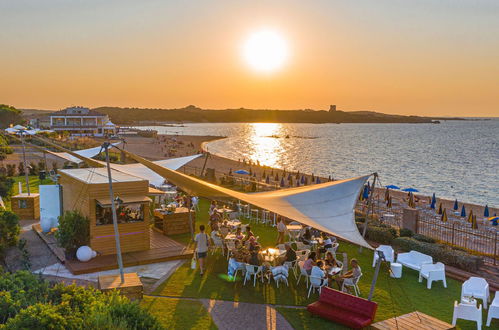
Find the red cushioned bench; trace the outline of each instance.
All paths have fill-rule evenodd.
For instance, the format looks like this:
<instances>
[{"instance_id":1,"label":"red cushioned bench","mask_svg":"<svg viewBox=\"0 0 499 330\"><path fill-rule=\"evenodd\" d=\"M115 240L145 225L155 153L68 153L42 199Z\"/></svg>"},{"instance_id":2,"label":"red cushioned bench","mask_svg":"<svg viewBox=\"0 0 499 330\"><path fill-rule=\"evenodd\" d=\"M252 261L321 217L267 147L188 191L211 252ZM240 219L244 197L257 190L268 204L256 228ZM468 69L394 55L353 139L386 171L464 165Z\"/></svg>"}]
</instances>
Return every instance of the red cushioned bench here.
<instances>
[{"instance_id":1,"label":"red cushioned bench","mask_svg":"<svg viewBox=\"0 0 499 330\"><path fill-rule=\"evenodd\" d=\"M345 325L351 328L358 329L368 326L373 322L377 308L377 303L339 291L327 287L323 287L318 301L308 305L307 310L311 313L341 324Z\"/></svg>"}]
</instances>

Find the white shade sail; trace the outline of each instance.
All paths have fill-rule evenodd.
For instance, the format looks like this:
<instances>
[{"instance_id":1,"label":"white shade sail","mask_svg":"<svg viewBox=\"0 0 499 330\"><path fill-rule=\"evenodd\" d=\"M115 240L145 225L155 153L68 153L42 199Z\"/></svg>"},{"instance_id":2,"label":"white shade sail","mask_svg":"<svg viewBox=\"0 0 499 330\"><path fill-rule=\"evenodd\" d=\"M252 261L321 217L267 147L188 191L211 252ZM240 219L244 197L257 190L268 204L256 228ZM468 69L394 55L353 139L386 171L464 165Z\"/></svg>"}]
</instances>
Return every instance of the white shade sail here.
<instances>
[{"instance_id":1,"label":"white shade sail","mask_svg":"<svg viewBox=\"0 0 499 330\"><path fill-rule=\"evenodd\" d=\"M274 191L248 194L236 191L215 185L179 172L173 171L154 163L134 154L124 151L127 155L149 168L190 194L211 198L234 198L270 211L333 235L361 246L372 249L359 232L355 222L354 207L359 194L370 175L349 179L293 188L283 189Z\"/></svg>"}]
</instances>

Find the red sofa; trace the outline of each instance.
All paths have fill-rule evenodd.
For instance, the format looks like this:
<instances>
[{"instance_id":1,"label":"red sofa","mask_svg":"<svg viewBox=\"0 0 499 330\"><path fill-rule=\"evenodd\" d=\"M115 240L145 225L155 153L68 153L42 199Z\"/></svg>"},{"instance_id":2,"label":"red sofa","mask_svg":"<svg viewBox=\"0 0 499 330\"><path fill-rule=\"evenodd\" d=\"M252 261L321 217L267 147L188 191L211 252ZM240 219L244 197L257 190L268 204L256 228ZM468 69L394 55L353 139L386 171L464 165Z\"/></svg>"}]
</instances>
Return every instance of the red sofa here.
<instances>
[{"instance_id":1,"label":"red sofa","mask_svg":"<svg viewBox=\"0 0 499 330\"><path fill-rule=\"evenodd\" d=\"M377 308L377 303L339 291L327 287L323 287L318 301L308 305L307 310L311 313L341 324L345 325L351 328L358 329L368 326L373 322Z\"/></svg>"}]
</instances>

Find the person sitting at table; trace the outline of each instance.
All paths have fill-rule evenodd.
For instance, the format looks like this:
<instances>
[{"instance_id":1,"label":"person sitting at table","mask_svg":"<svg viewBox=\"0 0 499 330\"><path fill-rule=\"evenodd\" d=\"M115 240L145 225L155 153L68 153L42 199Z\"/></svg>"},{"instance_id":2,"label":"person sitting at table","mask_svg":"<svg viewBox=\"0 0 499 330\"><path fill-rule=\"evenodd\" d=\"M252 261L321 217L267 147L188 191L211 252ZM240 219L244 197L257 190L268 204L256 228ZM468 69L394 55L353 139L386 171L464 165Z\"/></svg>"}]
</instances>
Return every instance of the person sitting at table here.
<instances>
[{"instance_id":1,"label":"person sitting at table","mask_svg":"<svg viewBox=\"0 0 499 330\"><path fill-rule=\"evenodd\" d=\"M324 263L325 261L325 267L328 268L338 267L338 264L332 253L333 252L327 251L325 257Z\"/></svg>"},{"instance_id":2,"label":"person sitting at table","mask_svg":"<svg viewBox=\"0 0 499 330\"><path fill-rule=\"evenodd\" d=\"M248 249L250 252L254 250L256 246L258 246L259 245L254 236L250 236L248 240L246 241L246 245Z\"/></svg>"},{"instance_id":3,"label":"person sitting at table","mask_svg":"<svg viewBox=\"0 0 499 330\"><path fill-rule=\"evenodd\" d=\"M320 282L329 280L326 278L326 274L323 269L324 265L323 261L319 260L316 265L312 267L310 277L311 284L312 283L316 285L323 284Z\"/></svg>"},{"instance_id":4,"label":"person sitting at table","mask_svg":"<svg viewBox=\"0 0 499 330\"><path fill-rule=\"evenodd\" d=\"M312 240L312 235L309 227L306 227L303 233L300 237L300 241L307 245L310 245L310 241Z\"/></svg>"},{"instance_id":5,"label":"person sitting at table","mask_svg":"<svg viewBox=\"0 0 499 330\"><path fill-rule=\"evenodd\" d=\"M249 240L250 237L254 237L254 235L252 231L251 230L250 226L248 226L250 225L246 226L246 237L244 239L245 241Z\"/></svg>"},{"instance_id":6,"label":"person sitting at table","mask_svg":"<svg viewBox=\"0 0 499 330\"><path fill-rule=\"evenodd\" d=\"M209 212L210 218L213 214L217 213L215 211L217 207L217 202L214 200L213 200L210 205Z\"/></svg>"},{"instance_id":7,"label":"person sitting at table","mask_svg":"<svg viewBox=\"0 0 499 330\"><path fill-rule=\"evenodd\" d=\"M286 262L295 262L297 258L296 252L291 246L289 243L285 243L284 247L285 245L286 252L284 256L280 257L280 262L278 263L282 265Z\"/></svg>"},{"instance_id":8,"label":"person sitting at table","mask_svg":"<svg viewBox=\"0 0 499 330\"><path fill-rule=\"evenodd\" d=\"M333 243L329 235L324 232L322 232L321 236L323 240L322 247L320 250L321 253L324 253L328 250L326 249L332 248L333 244L332 246Z\"/></svg>"},{"instance_id":9,"label":"person sitting at table","mask_svg":"<svg viewBox=\"0 0 499 330\"><path fill-rule=\"evenodd\" d=\"M236 231L235 235L238 240L243 240L244 236L242 233L241 227L237 227L236 230Z\"/></svg>"},{"instance_id":10,"label":"person sitting at table","mask_svg":"<svg viewBox=\"0 0 499 330\"><path fill-rule=\"evenodd\" d=\"M303 265L303 268L307 273L309 276L311 273L312 268L316 265L316 253L317 252L313 251L308 256Z\"/></svg>"},{"instance_id":11,"label":"person sitting at table","mask_svg":"<svg viewBox=\"0 0 499 330\"><path fill-rule=\"evenodd\" d=\"M351 269L342 275L334 279L338 285L340 291L344 280L347 278L354 278L352 279L358 278L361 274L361 269L356 259L351 259L350 263Z\"/></svg>"},{"instance_id":12,"label":"person sitting at table","mask_svg":"<svg viewBox=\"0 0 499 330\"><path fill-rule=\"evenodd\" d=\"M215 241L219 239L222 239L223 238L222 235L218 229L218 227L216 230L212 230L210 235L213 241Z\"/></svg>"},{"instance_id":13,"label":"person sitting at table","mask_svg":"<svg viewBox=\"0 0 499 330\"><path fill-rule=\"evenodd\" d=\"M264 261L262 256L260 253L260 247L257 243L257 246L256 244L251 252L250 250L250 254L247 260L247 263L251 265L258 266L262 265L263 261Z\"/></svg>"},{"instance_id":14,"label":"person sitting at table","mask_svg":"<svg viewBox=\"0 0 499 330\"><path fill-rule=\"evenodd\" d=\"M245 263L249 255L249 251L245 248L242 245L240 241L236 240L235 241L235 248L230 252L232 252L232 256L229 260L228 267L228 276L230 277L234 276L234 274L236 270L241 264L241 263Z\"/></svg>"}]
</instances>

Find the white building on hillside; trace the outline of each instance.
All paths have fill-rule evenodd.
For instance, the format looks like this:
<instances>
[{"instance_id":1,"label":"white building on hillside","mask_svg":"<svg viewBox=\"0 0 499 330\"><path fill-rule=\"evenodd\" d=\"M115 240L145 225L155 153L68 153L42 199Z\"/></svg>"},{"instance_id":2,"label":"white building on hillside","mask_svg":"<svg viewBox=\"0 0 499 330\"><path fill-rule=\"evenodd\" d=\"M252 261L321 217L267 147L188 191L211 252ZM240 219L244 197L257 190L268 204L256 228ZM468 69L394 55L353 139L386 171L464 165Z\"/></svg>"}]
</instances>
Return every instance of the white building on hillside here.
<instances>
[{"instance_id":1,"label":"white building on hillside","mask_svg":"<svg viewBox=\"0 0 499 330\"><path fill-rule=\"evenodd\" d=\"M71 107L50 114L50 128L55 131L69 131L72 135L87 136L96 136L115 135L117 132L117 126L110 122L108 116L87 108L78 106L76 107Z\"/></svg>"}]
</instances>

